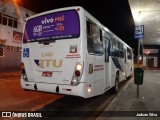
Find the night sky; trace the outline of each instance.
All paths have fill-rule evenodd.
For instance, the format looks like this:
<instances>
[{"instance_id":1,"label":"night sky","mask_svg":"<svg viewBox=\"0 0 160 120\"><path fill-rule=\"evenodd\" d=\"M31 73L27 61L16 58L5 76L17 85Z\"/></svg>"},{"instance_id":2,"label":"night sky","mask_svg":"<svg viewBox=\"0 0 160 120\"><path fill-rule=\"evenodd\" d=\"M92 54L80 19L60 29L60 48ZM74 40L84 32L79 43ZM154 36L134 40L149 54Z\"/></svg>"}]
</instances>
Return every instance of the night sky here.
<instances>
[{"instance_id":1,"label":"night sky","mask_svg":"<svg viewBox=\"0 0 160 120\"><path fill-rule=\"evenodd\" d=\"M136 41L134 38L134 23L133 19L129 5L128 0L105 0L107 1L97 0L19 0L21 1L20 5L24 7L33 11L37 13L43 12L45 11L63 7L76 6L81 6L84 8L96 18L105 26L110 29L110 30L124 41L129 45L136 50L138 45L137 39Z\"/></svg>"}]
</instances>

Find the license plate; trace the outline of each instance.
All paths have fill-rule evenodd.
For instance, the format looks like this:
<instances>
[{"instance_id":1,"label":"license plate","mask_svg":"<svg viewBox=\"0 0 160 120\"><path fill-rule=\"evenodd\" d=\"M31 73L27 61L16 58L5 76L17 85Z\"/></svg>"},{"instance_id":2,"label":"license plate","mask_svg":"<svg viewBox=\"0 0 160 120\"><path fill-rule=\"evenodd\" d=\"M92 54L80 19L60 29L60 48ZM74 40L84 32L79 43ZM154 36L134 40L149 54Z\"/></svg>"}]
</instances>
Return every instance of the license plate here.
<instances>
[{"instance_id":1,"label":"license plate","mask_svg":"<svg viewBox=\"0 0 160 120\"><path fill-rule=\"evenodd\" d=\"M44 72L43 71L42 76L47 77L52 77L52 72Z\"/></svg>"}]
</instances>

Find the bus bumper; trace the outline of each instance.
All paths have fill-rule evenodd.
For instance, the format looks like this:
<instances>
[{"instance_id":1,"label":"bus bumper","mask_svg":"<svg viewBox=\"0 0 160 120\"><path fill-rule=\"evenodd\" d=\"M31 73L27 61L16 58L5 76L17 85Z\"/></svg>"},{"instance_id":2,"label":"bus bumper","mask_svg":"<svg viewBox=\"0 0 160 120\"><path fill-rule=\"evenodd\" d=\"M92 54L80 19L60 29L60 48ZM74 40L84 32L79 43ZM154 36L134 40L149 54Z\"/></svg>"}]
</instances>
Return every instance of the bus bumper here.
<instances>
[{"instance_id":1,"label":"bus bumper","mask_svg":"<svg viewBox=\"0 0 160 120\"><path fill-rule=\"evenodd\" d=\"M51 83L38 83L32 82L21 80L21 85L23 89L34 90L46 92L61 94L70 95L77 96L85 98L88 98L92 96L90 92L88 92L88 87L87 83L80 83L77 85L76 86L68 85L55 84Z\"/></svg>"}]
</instances>

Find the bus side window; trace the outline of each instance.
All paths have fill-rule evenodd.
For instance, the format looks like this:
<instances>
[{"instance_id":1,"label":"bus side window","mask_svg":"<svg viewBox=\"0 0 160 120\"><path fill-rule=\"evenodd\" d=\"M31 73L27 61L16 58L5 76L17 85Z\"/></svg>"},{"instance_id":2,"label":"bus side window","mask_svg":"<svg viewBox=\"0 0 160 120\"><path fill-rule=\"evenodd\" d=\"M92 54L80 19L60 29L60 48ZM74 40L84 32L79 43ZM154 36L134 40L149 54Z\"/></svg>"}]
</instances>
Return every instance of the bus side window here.
<instances>
[{"instance_id":1,"label":"bus side window","mask_svg":"<svg viewBox=\"0 0 160 120\"><path fill-rule=\"evenodd\" d=\"M127 62L126 59L127 55L126 57L126 49L124 49L124 54L125 62Z\"/></svg>"},{"instance_id":2,"label":"bus side window","mask_svg":"<svg viewBox=\"0 0 160 120\"><path fill-rule=\"evenodd\" d=\"M90 36L91 36L91 24L88 20L87 22L87 37Z\"/></svg>"},{"instance_id":3,"label":"bus side window","mask_svg":"<svg viewBox=\"0 0 160 120\"><path fill-rule=\"evenodd\" d=\"M102 33L100 28L95 24L90 22L91 21L87 21L87 45L89 54L93 54L102 55L103 53L103 46L101 33Z\"/></svg>"},{"instance_id":4,"label":"bus side window","mask_svg":"<svg viewBox=\"0 0 160 120\"><path fill-rule=\"evenodd\" d=\"M124 58L124 57L123 44L119 42L118 43L118 48L119 50L120 58Z\"/></svg>"},{"instance_id":5,"label":"bus side window","mask_svg":"<svg viewBox=\"0 0 160 120\"><path fill-rule=\"evenodd\" d=\"M109 62L110 48L110 40L105 38L103 38L104 42L105 47L104 45L105 51L105 62Z\"/></svg>"},{"instance_id":6,"label":"bus side window","mask_svg":"<svg viewBox=\"0 0 160 120\"><path fill-rule=\"evenodd\" d=\"M127 55L128 59L132 59L132 56L131 49L127 48Z\"/></svg>"},{"instance_id":7,"label":"bus side window","mask_svg":"<svg viewBox=\"0 0 160 120\"><path fill-rule=\"evenodd\" d=\"M112 52L112 56L115 57L120 57L120 51L119 53L120 50L118 48L118 43L113 37L112 41L113 45Z\"/></svg>"}]
</instances>

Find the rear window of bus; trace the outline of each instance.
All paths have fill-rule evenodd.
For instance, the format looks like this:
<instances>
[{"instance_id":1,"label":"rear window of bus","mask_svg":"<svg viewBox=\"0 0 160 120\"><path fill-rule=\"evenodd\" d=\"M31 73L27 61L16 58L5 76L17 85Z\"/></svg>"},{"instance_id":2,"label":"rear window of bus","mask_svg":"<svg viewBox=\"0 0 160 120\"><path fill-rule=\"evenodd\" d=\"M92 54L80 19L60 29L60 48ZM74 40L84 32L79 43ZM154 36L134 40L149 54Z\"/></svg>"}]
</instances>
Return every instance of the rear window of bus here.
<instances>
[{"instance_id":1,"label":"rear window of bus","mask_svg":"<svg viewBox=\"0 0 160 120\"><path fill-rule=\"evenodd\" d=\"M78 38L80 35L80 27L79 16L76 10L66 10L68 11L63 11L47 14L43 15L30 19L26 22L25 31L24 29L23 43L34 42L48 40L56 40L74 38Z\"/></svg>"}]
</instances>

